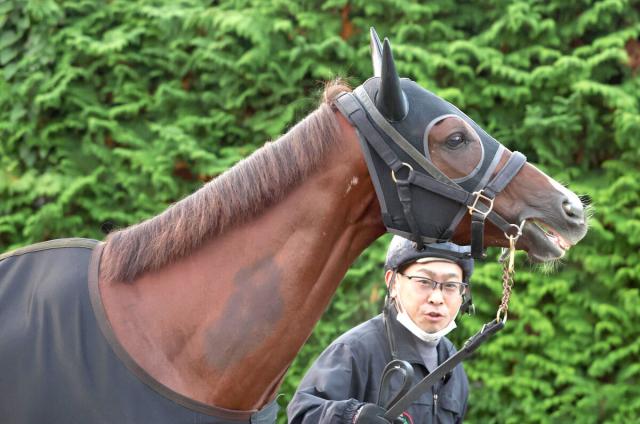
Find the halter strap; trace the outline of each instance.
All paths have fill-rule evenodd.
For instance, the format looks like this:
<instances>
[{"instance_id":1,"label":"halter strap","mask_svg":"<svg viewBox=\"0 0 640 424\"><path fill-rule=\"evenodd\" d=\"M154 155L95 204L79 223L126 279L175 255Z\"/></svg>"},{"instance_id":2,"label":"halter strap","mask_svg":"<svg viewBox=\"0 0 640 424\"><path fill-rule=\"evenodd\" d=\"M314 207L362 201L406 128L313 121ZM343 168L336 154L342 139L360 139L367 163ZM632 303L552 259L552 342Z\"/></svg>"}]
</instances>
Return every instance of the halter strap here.
<instances>
[{"instance_id":1,"label":"halter strap","mask_svg":"<svg viewBox=\"0 0 640 424\"><path fill-rule=\"evenodd\" d=\"M439 182L454 187L460 187L430 162L387 121L378 110L366 91L363 86L359 86L354 90L354 94L372 119L396 144L399 147L413 159L430 175Z\"/></svg>"},{"instance_id":2,"label":"halter strap","mask_svg":"<svg viewBox=\"0 0 640 424\"><path fill-rule=\"evenodd\" d=\"M489 219L492 223L500 228L503 232L507 233L510 229L511 225L493 210L493 202L497 194L502 191L521 169L526 162L526 157L519 152L513 152L507 162L487 185L486 187L478 192L472 193L476 196L472 206L468 206L471 217L471 249L473 258L484 258L484 231L485 219ZM490 203L488 205L480 202L481 199ZM479 205L484 205L485 211Z\"/></svg>"},{"instance_id":3,"label":"halter strap","mask_svg":"<svg viewBox=\"0 0 640 424\"><path fill-rule=\"evenodd\" d=\"M356 98L350 93L345 92L339 95L335 100L335 104L341 112L359 131L380 157L391 170L395 180L398 197L403 209L403 214L412 234L414 241L419 249L423 248L424 241L412 210L412 198L409 185L406 179L395 178L395 176L406 164L400 161L396 154L391 150L375 127L370 122L363 108ZM409 165L409 174L413 173L413 168ZM436 241L436 238L429 241Z\"/></svg>"},{"instance_id":4,"label":"halter strap","mask_svg":"<svg viewBox=\"0 0 640 424\"><path fill-rule=\"evenodd\" d=\"M387 146L382 137L369 121L366 116L365 112L359 103L351 93L345 92L339 95L335 100L335 104L343 115L353 124L357 127L367 141L390 169L396 173L403 167L402 163L394 152Z\"/></svg>"},{"instance_id":5,"label":"halter strap","mask_svg":"<svg viewBox=\"0 0 640 424\"><path fill-rule=\"evenodd\" d=\"M489 197L494 197L505 188L505 187L521 169L526 162L526 157L521 153L516 151L512 153L507 162L498 172L490 182L489 182L484 190L485 194Z\"/></svg>"}]
</instances>

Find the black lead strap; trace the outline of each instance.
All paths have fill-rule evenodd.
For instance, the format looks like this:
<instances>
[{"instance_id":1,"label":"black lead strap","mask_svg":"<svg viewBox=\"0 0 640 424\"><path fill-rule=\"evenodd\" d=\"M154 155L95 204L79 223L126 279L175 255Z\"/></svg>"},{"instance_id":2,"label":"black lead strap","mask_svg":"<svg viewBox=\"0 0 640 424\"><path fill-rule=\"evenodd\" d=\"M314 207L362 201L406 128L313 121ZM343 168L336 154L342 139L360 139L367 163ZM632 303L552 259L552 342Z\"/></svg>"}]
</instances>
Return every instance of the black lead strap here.
<instances>
[{"instance_id":1,"label":"black lead strap","mask_svg":"<svg viewBox=\"0 0 640 424\"><path fill-rule=\"evenodd\" d=\"M471 356L478 347L489 338L504 327L504 321L493 320L484 325L481 330L466 341L463 347L434 370L413 387L390 407L385 414L384 418L391 422L398 417L415 401L426 391L428 390L462 361Z\"/></svg>"}]
</instances>

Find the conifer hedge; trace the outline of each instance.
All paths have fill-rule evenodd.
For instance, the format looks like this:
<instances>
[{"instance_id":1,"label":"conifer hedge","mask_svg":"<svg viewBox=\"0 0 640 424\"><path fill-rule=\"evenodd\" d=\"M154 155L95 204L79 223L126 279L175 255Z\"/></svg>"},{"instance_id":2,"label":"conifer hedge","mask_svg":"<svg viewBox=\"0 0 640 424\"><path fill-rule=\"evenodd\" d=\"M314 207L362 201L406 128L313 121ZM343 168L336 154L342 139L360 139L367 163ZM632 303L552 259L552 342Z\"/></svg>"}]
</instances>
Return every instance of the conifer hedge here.
<instances>
[{"instance_id":1,"label":"conifer hedge","mask_svg":"<svg viewBox=\"0 0 640 424\"><path fill-rule=\"evenodd\" d=\"M391 39L399 71L459 106L508 147L524 152L532 162L583 195L593 214L589 236L551 273L530 265L521 255L507 327L465 364L473 388L466 423L627 423L640 421L640 252L640 4L639 0L565 1L490 0L484 2L368 0L291 1L229 0L214 1L186 0L0 0L0 251L52 238L71 236L103 238L103 232L147 218L191 192L270 139L275 138L315 107L322 82L343 75L355 86L371 75L367 38L369 25ZM387 236L377 241L351 268L327 312L288 373L279 403L285 406L308 365L335 336L379 311L383 292L381 268ZM501 291L499 266L491 259L477 269L473 283L477 315L461 318L453 338L458 345L494 315Z\"/></svg>"}]
</instances>

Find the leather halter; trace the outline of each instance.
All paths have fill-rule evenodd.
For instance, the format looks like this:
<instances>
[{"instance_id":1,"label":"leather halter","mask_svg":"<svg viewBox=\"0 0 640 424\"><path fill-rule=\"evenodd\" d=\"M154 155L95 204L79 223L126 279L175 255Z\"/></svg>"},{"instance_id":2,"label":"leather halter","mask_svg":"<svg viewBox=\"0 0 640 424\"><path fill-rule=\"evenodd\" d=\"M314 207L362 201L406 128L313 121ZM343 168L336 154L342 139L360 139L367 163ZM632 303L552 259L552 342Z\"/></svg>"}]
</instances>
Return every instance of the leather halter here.
<instances>
[{"instance_id":1,"label":"leather halter","mask_svg":"<svg viewBox=\"0 0 640 424\"><path fill-rule=\"evenodd\" d=\"M506 234L518 230L518 226L507 221L493 210L493 202L495 198L515 176L526 162L526 157L519 152L513 152L506 163L482 190L469 192L443 174L439 169L417 150L382 117L362 86L358 86L353 93L343 92L334 101L335 106L356 128L361 142L369 145L384 162L390 170L390 176L395 183L399 200L402 205L402 216L389 216L383 213L383 220L386 227L392 231L392 221L404 218L410 229L409 237L422 249L423 242L444 241L421 234L413 210L413 197L410 189L412 185L437 194L467 207L472 219L472 230L471 255L475 258L484 258L483 238L485 220L488 219ZM387 144L381 133L385 135L416 162L424 171L416 170L409 164L400 160L397 155ZM375 186L380 187L379 177L368 159L367 164ZM385 200L380 198L381 192L376 190L381 204Z\"/></svg>"}]
</instances>

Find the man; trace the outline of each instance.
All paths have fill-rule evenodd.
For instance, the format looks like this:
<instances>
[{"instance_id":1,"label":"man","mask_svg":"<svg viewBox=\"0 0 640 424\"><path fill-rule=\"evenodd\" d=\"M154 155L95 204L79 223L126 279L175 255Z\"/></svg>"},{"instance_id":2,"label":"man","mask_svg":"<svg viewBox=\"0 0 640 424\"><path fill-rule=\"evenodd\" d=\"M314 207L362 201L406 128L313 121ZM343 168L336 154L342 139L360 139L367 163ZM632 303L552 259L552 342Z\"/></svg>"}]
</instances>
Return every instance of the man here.
<instances>
[{"instance_id":1,"label":"man","mask_svg":"<svg viewBox=\"0 0 640 424\"><path fill-rule=\"evenodd\" d=\"M455 348L445 336L456 327L454 319L460 311L465 312L471 305L469 282L473 269L473 260L469 256L469 248L449 243L428 244L421 250L417 250L413 242L396 236L389 246L385 266L385 280L388 290L385 312L352 329L335 340L319 357L306 374L287 409L290 424L389 424L383 416L393 397L397 397L403 383L402 372L396 370L389 373L382 384L385 367L393 358L406 361L411 365L405 370L410 388L455 352ZM460 423L466 410L468 394L468 381L461 363L409 407L394 423Z\"/></svg>"}]
</instances>

